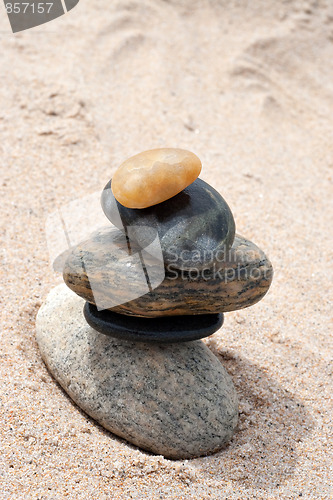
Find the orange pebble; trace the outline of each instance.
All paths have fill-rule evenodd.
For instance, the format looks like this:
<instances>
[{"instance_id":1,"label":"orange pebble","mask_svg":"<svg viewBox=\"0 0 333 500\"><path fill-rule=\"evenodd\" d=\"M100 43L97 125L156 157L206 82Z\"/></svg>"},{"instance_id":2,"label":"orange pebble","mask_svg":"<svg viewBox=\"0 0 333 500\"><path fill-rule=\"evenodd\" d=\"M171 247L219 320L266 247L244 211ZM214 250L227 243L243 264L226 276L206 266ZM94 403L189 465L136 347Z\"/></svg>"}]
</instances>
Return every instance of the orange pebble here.
<instances>
[{"instance_id":1,"label":"orange pebble","mask_svg":"<svg viewBox=\"0 0 333 500\"><path fill-rule=\"evenodd\" d=\"M200 159L194 154L188 151L182 149L166 148L147 150L130 158L123 163L114 174L111 185L112 191L117 201L124 206L130 208L146 208L155 205L171 198L193 183L200 174L202 166Z\"/></svg>"}]
</instances>

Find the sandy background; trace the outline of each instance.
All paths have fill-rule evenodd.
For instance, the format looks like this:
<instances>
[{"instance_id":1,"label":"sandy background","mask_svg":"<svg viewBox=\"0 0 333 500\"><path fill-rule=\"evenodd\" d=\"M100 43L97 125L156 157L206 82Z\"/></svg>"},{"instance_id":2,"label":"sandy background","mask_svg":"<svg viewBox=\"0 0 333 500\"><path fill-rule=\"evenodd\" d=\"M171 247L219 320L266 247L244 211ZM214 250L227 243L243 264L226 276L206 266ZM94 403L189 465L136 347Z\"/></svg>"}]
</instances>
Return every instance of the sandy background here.
<instances>
[{"instance_id":1,"label":"sandy background","mask_svg":"<svg viewBox=\"0 0 333 500\"><path fill-rule=\"evenodd\" d=\"M147 0L101 1L80 3L72 12L47 25L14 36L10 33L4 7L0 4L1 72L0 112L1 210L1 315L0 372L1 382L0 493L2 499L117 499L222 499L333 498L329 469L332 458L332 318L333 14L331 1L246 0ZM234 212L238 232L262 247L271 259L276 273L272 288L264 300L252 308L226 315L224 327L206 342L228 369L240 394L240 428L228 448L213 456L178 463L149 455L104 431L74 406L44 367L36 345L34 324L36 313L47 293L61 279L50 268L44 225L49 212L73 200L102 189L122 160L142 150L163 146L188 148L198 154L204 165L202 177L220 191Z\"/></svg>"}]
</instances>

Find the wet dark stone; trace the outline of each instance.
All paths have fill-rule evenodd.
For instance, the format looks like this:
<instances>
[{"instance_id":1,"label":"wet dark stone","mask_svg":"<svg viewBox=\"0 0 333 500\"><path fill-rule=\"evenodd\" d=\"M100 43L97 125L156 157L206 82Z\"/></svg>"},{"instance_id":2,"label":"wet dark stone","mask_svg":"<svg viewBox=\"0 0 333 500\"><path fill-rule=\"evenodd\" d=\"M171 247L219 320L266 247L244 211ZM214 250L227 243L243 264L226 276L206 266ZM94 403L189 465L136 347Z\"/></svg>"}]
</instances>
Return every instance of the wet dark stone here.
<instances>
[{"instance_id":1,"label":"wet dark stone","mask_svg":"<svg viewBox=\"0 0 333 500\"><path fill-rule=\"evenodd\" d=\"M227 251L232 245L235 235L235 224L230 208L220 194L208 184L199 178L177 195L162 203L143 209L132 209L124 207L114 198L111 188L111 180L105 187L102 193L101 202L104 213L113 224L120 229L125 231L131 240L135 240L143 248L150 244L158 234L162 249L165 265L173 264L178 269L201 268L214 265L214 253L221 255L221 251Z\"/></svg>"},{"instance_id":2,"label":"wet dark stone","mask_svg":"<svg viewBox=\"0 0 333 500\"><path fill-rule=\"evenodd\" d=\"M183 342L197 340L213 334L223 325L223 314L211 314L192 316L173 316L153 318L141 318L122 315L108 310L98 311L95 305L86 302L84 309L84 315L86 320L90 326L99 332L109 336L125 340L133 341L167 343Z\"/></svg>"}]
</instances>

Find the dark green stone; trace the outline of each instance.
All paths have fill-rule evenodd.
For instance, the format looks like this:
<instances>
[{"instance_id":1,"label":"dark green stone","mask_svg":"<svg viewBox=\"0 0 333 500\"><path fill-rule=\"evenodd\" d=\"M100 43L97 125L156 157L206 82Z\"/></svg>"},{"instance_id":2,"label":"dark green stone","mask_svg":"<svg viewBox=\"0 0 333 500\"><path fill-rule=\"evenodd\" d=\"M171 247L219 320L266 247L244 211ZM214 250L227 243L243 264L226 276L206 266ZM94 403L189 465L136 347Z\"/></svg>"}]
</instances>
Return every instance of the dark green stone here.
<instances>
[{"instance_id":1,"label":"dark green stone","mask_svg":"<svg viewBox=\"0 0 333 500\"><path fill-rule=\"evenodd\" d=\"M198 179L179 194L162 203L143 209L132 209L124 207L114 198L111 188L111 181L107 184L102 193L101 202L104 213L115 226L127 233L131 240L136 240L143 249L158 236L162 249L165 265L173 264L178 269L202 268L214 263L214 255L226 252L232 245L235 234L235 224L230 208L220 194L202 179Z\"/></svg>"}]
</instances>

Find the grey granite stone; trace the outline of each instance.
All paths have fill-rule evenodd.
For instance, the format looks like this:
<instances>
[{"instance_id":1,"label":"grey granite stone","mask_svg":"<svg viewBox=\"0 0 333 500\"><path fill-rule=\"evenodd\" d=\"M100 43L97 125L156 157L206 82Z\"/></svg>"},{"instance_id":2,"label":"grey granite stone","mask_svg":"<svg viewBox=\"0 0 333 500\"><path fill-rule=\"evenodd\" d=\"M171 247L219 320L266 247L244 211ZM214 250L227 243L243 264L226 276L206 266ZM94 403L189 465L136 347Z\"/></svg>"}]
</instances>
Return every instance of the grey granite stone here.
<instances>
[{"instance_id":1,"label":"grey granite stone","mask_svg":"<svg viewBox=\"0 0 333 500\"><path fill-rule=\"evenodd\" d=\"M172 264L179 269L203 268L212 263L211 254L225 252L232 246L235 234L235 224L231 210L221 195L212 187L201 179L197 179L177 195L159 204L143 209L133 209L124 207L115 198L111 189L111 180L102 191L101 202L104 212L111 222L121 230L125 229L131 239L135 240L145 248L158 234L165 264Z\"/></svg>"},{"instance_id":2,"label":"grey granite stone","mask_svg":"<svg viewBox=\"0 0 333 500\"><path fill-rule=\"evenodd\" d=\"M125 236L116 228L105 228L93 234L91 238L74 248L65 263L63 275L65 283L76 293L90 303L95 304L101 309L109 309L120 314L147 317L220 313L231 311L251 306L263 298L270 286L273 275L272 265L262 250L245 238L236 235L233 245L226 256L219 262L200 270L195 267L188 271L180 270L171 265L167 266L160 281L156 279L156 286L149 290L146 282L142 280L142 264L139 259L134 263L133 256L138 255L140 248L132 245L132 253L127 255L127 244ZM157 260L146 252L144 262L149 274L151 284L154 280L154 275L158 275L159 266ZM133 300L128 296L132 294Z\"/></svg>"},{"instance_id":3,"label":"grey granite stone","mask_svg":"<svg viewBox=\"0 0 333 500\"><path fill-rule=\"evenodd\" d=\"M146 450L172 459L184 459L213 453L224 447L233 435L238 419L238 408L237 397L231 378L218 360L201 340L181 344L159 345L121 341L96 332L87 325L82 313L84 301L62 284L51 291L37 317L37 339L43 360L55 378L79 407L113 433Z\"/></svg>"}]
</instances>

